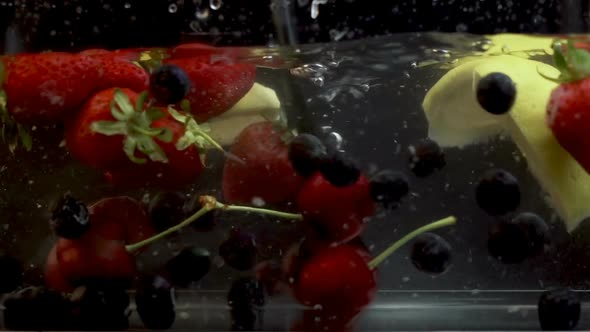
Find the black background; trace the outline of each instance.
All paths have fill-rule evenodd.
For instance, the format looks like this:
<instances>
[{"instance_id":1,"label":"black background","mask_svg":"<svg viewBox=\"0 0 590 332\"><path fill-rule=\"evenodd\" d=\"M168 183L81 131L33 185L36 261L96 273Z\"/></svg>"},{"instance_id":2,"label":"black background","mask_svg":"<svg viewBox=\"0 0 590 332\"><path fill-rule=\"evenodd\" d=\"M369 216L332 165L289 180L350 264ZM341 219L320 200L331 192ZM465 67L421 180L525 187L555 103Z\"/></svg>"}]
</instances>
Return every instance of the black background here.
<instances>
[{"instance_id":1,"label":"black background","mask_svg":"<svg viewBox=\"0 0 590 332\"><path fill-rule=\"evenodd\" d=\"M271 7L271 0L224 0L220 10L210 12L207 20L196 20L195 11L208 7L210 0L68 0L62 1L40 0L9 0L0 2L0 27L3 31L9 26L15 27L28 50L55 49L74 49L98 46L111 48L141 46L166 46L175 44L183 40L203 40L219 44L238 45L263 45L278 39L271 8L281 8L282 0L274 0L275 4ZM580 0L512 0L488 1L466 0L411 0L397 1L375 0L332 0L328 4L320 5L320 16L314 20L310 14L310 1L301 7L296 0L291 0L288 10L296 28L296 38L299 43L324 42L332 40L330 33L346 31L342 39L354 39L400 32L421 31L467 32L479 34L505 32L548 33L581 32L587 29L587 2ZM175 4L177 11L171 13L168 6Z\"/></svg>"}]
</instances>

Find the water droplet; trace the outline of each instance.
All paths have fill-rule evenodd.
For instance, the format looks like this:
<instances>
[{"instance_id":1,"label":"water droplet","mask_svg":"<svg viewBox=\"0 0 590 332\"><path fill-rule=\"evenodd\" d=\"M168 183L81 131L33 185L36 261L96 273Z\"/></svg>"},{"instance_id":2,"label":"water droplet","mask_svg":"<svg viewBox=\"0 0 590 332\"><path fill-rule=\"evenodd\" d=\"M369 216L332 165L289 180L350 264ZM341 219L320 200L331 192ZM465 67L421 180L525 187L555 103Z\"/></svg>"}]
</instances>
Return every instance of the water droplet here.
<instances>
[{"instance_id":1,"label":"water droplet","mask_svg":"<svg viewBox=\"0 0 590 332\"><path fill-rule=\"evenodd\" d=\"M171 13L176 13L178 9L177 5L173 3L169 5L168 10Z\"/></svg>"},{"instance_id":2,"label":"water droplet","mask_svg":"<svg viewBox=\"0 0 590 332\"><path fill-rule=\"evenodd\" d=\"M322 310L323 308L321 304L316 304L313 308L313 309L318 310Z\"/></svg>"},{"instance_id":3,"label":"water droplet","mask_svg":"<svg viewBox=\"0 0 590 332\"><path fill-rule=\"evenodd\" d=\"M199 20L204 20L208 19L210 12L208 8L205 8L201 9L197 9L197 11L195 13L195 17Z\"/></svg>"},{"instance_id":4,"label":"water droplet","mask_svg":"<svg viewBox=\"0 0 590 332\"><path fill-rule=\"evenodd\" d=\"M127 9L131 8L131 4L126 2L124 5L124 8Z\"/></svg>"},{"instance_id":5,"label":"water droplet","mask_svg":"<svg viewBox=\"0 0 590 332\"><path fill-rule=\"evenodd\" d=\"M210 2L209 4L211 9L214 10L219 10L223 4L223 1L221 0L210 0Z\"/></svg>"},{"instance_id":6,"label":"water droplet","mask_svg":"<svg viewBox=\"0 0 590 332\"><path fill-rule=\"evenodd\" d=\"M290 71L291 74L298 77L308 78L315 77L322 77L325 72L329 71L327 67L321 64L317 63L313 63L311 64L306 64L299 67L292 68Z\"/></svg>"},{"instance_id":7,"label":"water droplet","mask_svg":"<svg viewBox=\"0 0 590 332\"><path fill-rule=\"evenodd\" d=\"M458 25L457 23L456 30L458 32L466 32L468 30L468 26L467 25L463 23L459 23Z\"/></svg>"},{"instance_id":8,"label":"water droplet","mask_svg":"<svg viewBox=\"0 0 590 332\"><path fill-rule=\"evenodd\" d=\"M256 196L252 198L252 205L256 206L257 207L263 207L265 204L265 202L263 198Z\"/></svg>"},{"instance_id":9,"label":"water droplet","mask_svg":"<svg viewBox=\"0 0 590 332\"><path fill-rule=\"evenodd\" d=\"M344 31L339 31L335 29L331 29L329 32L330 36L333 41L338 41L344 37L347 34L348 30L346 29L342 30Z\"/></svg>"}]
</instances>

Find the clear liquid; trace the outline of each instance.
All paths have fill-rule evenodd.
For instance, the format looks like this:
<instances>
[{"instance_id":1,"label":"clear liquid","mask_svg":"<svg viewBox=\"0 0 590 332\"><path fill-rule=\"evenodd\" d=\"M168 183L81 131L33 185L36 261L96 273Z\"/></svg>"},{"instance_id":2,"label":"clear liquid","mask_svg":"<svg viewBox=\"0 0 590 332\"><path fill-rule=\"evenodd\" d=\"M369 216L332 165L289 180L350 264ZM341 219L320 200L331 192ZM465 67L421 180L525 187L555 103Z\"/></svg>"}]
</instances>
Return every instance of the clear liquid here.
<instances>
[{"instance_id":1,"label":"clear liquid","mask_svg":"<svg viewBox=\"0 0 590 332\"><path fill-rule=\"evenodd\" d=\"M428 222L450 215L457 215L459 225L437 231L453 246L453 265L449 272L435 278L416 270L409 260L409 247L403 248L379 266L379 294L373 307L369 307L360 321L359 330L498 328L538 329L535 307L538 295L514 296L525 290L535 293L551 286L564 286L585 289L588 271L584 225L576 231L573 238L547 202L546 195L528 169L527 160L507 136L497 137L489 142L458 148L445 149L447 166L425 179L414 178L408 168L409 148L428 135L428 125L421 107L426 92L463 56L480 56L482 51L494 45L485 38L459 34L403 34L359 41L302 46L298 49L242 48L242 60L259 64L257 81L275 90L292 127L311 127L331 133L336 141L341 140L341 148L360 160L364 170L370 174L377 169L389 168L405 172L410 178L410 194L395 211L380 211L370 222L361 237L375 256L408 232ZM50 206L67 190L83 201L93 202L107 196L128 195L146 203L159 191L149 188L124 192L105 184L100 174L73 161L60 144L62 138L55 128L38 128L32 132L35 139L33 152L18 151L13 157L5 148L0 153L0 214L3 218L0 246L19 257L27 267L26 279L29 284L41 284L46 256L55 240L48 223ZM522 200L517 212L535 212L550 223L553 245L545 254L513 266L503 264L490 257L487 250L488 227L494 220L478 208L474 199L474 187L483 171L497 167L505 168L520 180ZM139 257L139 270L145 272L158 270L176 250L194 243L216 255L219 246L233 226L256 232L259 252L258 261L281 258L289 247L301 238L300 227L294 222L276 222L273 218L227 214L213 231L206 233L194 232L189 228L152 246ZM252 273L240 273L224 265L218 256L211 270L192 291L179 291L176 329L223 330L229 328L224 296L235 278ZM302 309L286 296L269 299L264 330L284 330ZM211 166L197 182L180 190L187 196L219 193L223 158L213 151ZM539 49L520 52L549 63L551 57ZM502 50L508 53L517 45L505 45ZM437 316L427 323L420 321L429 315ZM486 313L501 312L495 320ZM582 321L580 328L588 328L588 321Z\"/></svg>"}]
</instances>

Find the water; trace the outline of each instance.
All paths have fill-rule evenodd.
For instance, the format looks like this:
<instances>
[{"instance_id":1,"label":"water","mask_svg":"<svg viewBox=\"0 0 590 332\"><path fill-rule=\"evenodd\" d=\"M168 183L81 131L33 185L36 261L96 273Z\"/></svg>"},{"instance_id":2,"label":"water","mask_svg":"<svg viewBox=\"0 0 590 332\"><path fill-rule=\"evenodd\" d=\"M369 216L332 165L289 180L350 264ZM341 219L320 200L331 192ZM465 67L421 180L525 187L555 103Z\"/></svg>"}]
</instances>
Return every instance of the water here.
<instances>
[{"instance_id":1,"label":"water","mask_svg":"<svg viewBox=\"0 0 590 332\"><path fill-rule=\"evenodd\" d=\"M587 287L586 224L569 234L535 175L530 172L527 158L507 134L495 136L488 141L463 147L445 147L446 166L425 178L416 177L409 168L410 149L429 135L429 125L421 105L427 92L450 69L470 59L504 53L551 63L551 56L535 42L508 40L501 36L486 38L462 34L403 34L359 41L301 46L297 49L247 48L228 48L233 60L258 65L256 82L274 90L289 126L325 137L327 144L354 157L367 175L386 168L403 172L410 181L410 193L396 209L378 210L362 234L362 239L374 257L402 236L427 223L452 215L457 217L457 225L436 230L453 247L450 271L436 277L418 271L410 261L410 246L406 245L379 265L378 293L371 307L366 309L358 322L359 330L434 329L538 329L536 303L543 289L555 286L571 287L579 290L584 300ZM43 270L48 252L56 240L48 223L51 208L65 191L85 202L92 203L106 197L129 195L146 205L161 191L152 187L127 189L108 184L99 171L74 160L63 141L62 125L29 127L33 140L32 151L2 149L0 169L0 215L4 216L0 247L23 262L26 285L43 284ZM212 252L212 267L205 277L188 289L178 290L176 329L209 330L223 331L229 328L230 314L226 306L227 290L238 277L254 275L253 270L237 271L221 259L218 248L228 237L231 229L236 227L256 234L257 263L283 258L291 246L299 241L303 233L301 223L252 213L226 212L212 231L199 232L189 226L157 243L137 257L140 273L161 271L164 263L185 246L194 245ZM488 227L498 221L478 208L474 196L475 186L482 173L491 168L503 168L519 179L522 199L516 212L534 212L548 222L552 241L543 254L514 265L503 264L487 254ZM210 151L207 169L192 183L174 189L187 199L206 194L221 198L223 153ZM267 298L261 330L286 330L298 319L301 309L287 294ZM244 125L240 120L227 116L210 121L210 134L227 148ZM257 98L253 113L265 108L264 116L277 116L277 103L272 94ZM248 205L297 213L294 204L273 204L256 195ZM141 328L139 317L133 313L132 326ZM211 0L211 10L218 10L222 2ZM587 329L590 323L584 317L578 328ZM250 118L243 121L256 121L265 118ZM324 2L313 0L312 7ZM170 12L175 12L178 7L171 5ZM532 49L519 47L533 45Z\"/></svg>"}]
</instances>

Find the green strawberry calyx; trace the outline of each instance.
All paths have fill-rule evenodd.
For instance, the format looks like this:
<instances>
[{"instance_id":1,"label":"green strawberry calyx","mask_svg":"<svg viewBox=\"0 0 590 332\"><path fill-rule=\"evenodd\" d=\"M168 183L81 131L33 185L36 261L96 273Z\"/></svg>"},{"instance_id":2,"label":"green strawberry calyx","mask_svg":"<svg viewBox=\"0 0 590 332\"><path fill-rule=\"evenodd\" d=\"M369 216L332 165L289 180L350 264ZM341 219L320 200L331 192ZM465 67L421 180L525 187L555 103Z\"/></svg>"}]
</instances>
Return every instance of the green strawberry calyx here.
<instances>
[{"instance_id":1,"label":"green strawberry calyx","mask_svg":"<svg viewBox=\"0 0 590 332\"><path fill-rule=\"evenodd\" d=\"M590 52L575 47L574 41L568 39L565 43L560 40L556 40L553 44L554 56L553 54L554 66L560 71L560 75L557 78L549 77L539 72L540 75L547 79L559 84L578 81L590 77Z\"/></svg>"},{"instance_id":2,"label":"green strawberry calyx","mask_svg":"<svg viewBox=\"0 0 590 332\"><path fill-rule=\"evenodd\" d=\"M206 123L200 124L190 115L191 106L189 101L185 99L180 104L182 112L180 112L171 107L168 107L168 113L177 121L181 123L185 126L185 133L176 143L176 148L181 151L186 149L193 145L194 145L198 148L203 165L206 165L206 158L205 151L212 148L221 151L225 156L233 159L237 158L228 152L208 134L210 132L210 128Z\"/></svg>"},{"instance_id":3,"label":"green strawberry calyx","mask_svg":"<svg viewBox=\"0 0 590 332\"><path fill-rule=\"evenodd\" d=\"M7 143L10 152L13 154L20 145L27 151L31 151L33 142L31 135L25 127L17 122L8 111L7 106L7 96L5 92L2 88L2 86L6 78L6 72L4 63L0 59L0 137L2 141Z\"/></svg>"},{"instance_id":4,"label":"green strawberry calyx","mask_svg":"<svg viewBox=\"0 0 590 332\"><path fill-rule=\"evenodd\" d=\"M147 162L146 158L137 156L138 151L152 161L167 163L168 159L165 153L156 141L157 140L168 143L172 142L173 138L173 132L168 128L151 128L153 122L166 116L165 112L157 108L148 108L144 111L148 93L144 92L139 95L135 105L132 104L128 96L122 91L117 89L114 94L114 97L110 105L112 115L116 121L96 121L91 124L91 130L98 133L109 136L118 135L124 135L123 146L123 150L129 159L133 162L139 164L143 164Z\"/></svg>"}]
</instances>

